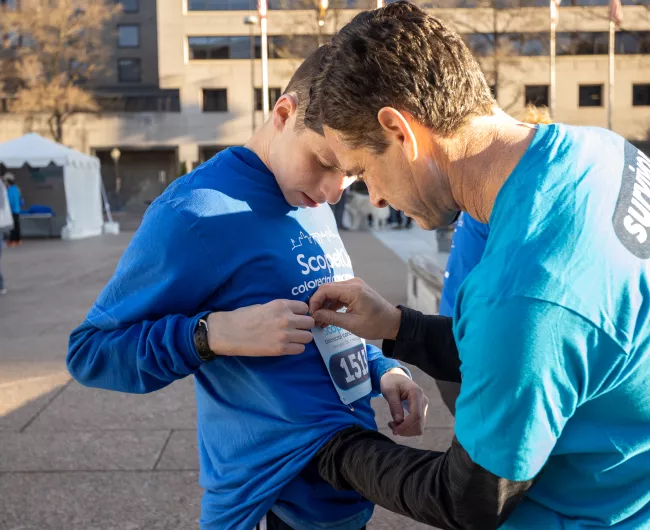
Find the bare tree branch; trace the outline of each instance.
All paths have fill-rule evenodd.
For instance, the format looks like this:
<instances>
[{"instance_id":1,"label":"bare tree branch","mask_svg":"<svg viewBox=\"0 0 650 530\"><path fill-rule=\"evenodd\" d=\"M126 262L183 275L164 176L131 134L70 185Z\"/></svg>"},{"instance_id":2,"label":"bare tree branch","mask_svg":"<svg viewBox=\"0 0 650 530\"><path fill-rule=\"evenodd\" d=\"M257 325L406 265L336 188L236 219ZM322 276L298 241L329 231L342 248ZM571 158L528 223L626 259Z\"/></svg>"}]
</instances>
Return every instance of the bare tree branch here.
<instances>
[{"instance_id":1,"label":"bare tree branch","mask_svg":"<svg viewBox=\"0 0 650 530\"><path fill-rule=\"evenodd\" d=\"M100 74L108 62L110 48L105 41L107 26L121 11L121 6L110 0L58 0L54 2L40 2L28 3L18 10L2 8L1 14L3 29L10 37L3 42L4 51L0 57L2 61L0 72L4 86L3 91L13 96L12 110L29 116L46 115L52 138L62 143L64 125L73 114L84 112L96 112L100 109L87 85Z\"/></svg>"}]
</instances>

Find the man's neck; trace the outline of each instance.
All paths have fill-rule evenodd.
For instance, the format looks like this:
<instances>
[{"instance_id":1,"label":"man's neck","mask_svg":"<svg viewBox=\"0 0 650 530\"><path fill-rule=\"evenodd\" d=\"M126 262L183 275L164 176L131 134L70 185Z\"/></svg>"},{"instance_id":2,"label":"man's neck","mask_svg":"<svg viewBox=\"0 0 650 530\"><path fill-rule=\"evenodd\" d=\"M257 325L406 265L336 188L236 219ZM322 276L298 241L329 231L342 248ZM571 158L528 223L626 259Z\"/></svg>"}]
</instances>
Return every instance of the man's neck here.
<instances>
[{"instance_id":1,"label":"man's neck","mask_svg":"<svg viewBox=\"0 0 650 530\"><path fill-rule=\"evenodd\" d=\"M474 118L467 126L467 134L461 135L461 140L451 141L447 153L446 172L449 178L452 196L460 209L467 212L478 221L485 223L489 221L496 198L503 185L520 161L534 137L536 126L521 123L499 110L494 116Z\"/></svg>"}]
</instances>

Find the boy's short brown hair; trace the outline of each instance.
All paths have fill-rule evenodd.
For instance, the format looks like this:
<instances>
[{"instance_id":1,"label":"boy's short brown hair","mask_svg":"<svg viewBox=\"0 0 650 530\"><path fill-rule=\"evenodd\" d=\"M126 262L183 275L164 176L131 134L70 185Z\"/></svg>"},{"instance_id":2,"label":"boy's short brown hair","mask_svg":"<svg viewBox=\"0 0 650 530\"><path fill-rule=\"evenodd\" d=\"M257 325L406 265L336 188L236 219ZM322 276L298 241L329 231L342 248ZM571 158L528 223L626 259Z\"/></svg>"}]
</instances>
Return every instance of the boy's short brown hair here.
<instances>
[{"instance_id":1,"label":"boy's short brown hair","mask_svg":"<svg viewBox=\"0 0 650 530\"><path fill-rule=\"evenodd\" d=\"M311 83L320 70L321 62L325 54L327 45L323 45L313 52L306 58L293 75L283 93L284 94L294 93L297 100L297 115L295 125L295 129L303 129L305 125L304 121L305 117L305 113L309 104ZM315 131L322 135L322 127L314 129Z\"/></svg>"}]
</instances>

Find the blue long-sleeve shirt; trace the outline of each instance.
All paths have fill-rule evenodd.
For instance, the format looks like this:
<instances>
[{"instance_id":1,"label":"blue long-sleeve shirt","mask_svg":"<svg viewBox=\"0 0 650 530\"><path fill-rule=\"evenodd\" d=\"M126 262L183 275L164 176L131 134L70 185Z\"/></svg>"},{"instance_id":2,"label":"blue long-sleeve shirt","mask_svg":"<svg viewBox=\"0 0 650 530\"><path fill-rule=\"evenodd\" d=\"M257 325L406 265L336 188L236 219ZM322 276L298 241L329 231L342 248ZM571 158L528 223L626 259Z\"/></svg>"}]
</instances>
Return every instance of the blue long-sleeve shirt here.
<instances>
[{"instance_id":1,"label":"blue long-sleeve shirt","mask_svg":"<svg viewBox=\"0 0 650 530\"><path fill-rule=\"evenodd\" d=\"M147 393L194 373L197 398L200 481L205 490L202 506L202 528L250 530L271 507L287 524L305 529L334 528L341 530L358 530L372 517L372 505L355 492L337 492L307 467L311 459L332 434L353 423L376 429L369 396L354 403L353 410L340 401L315 343L309 344L303 355L276 357L222 357L202 365L194 346L192 334L198 318L212 311L226 311L283 298L307 301L320 284L353 276L350 259L337 232L330 208L296 209L287 204L273 176L257 156L245 148L233 148L223 152L171 186L151 206L110 281L80 327L71 334L67 363L71 374L84 385L127 392ZM367 350L373 389L378 394L381 375L398 364L370 345Z\"/></svg>"},{"instance_id":2,"label":"blue long-sleeve shirt","mask_svg":"<svg viewBox=\"0 0 650 530\"><path fill-rule=\"evenodd\" d=\"M17 185L11 185L7 187L7 191L10 207L13 214L19 214L21 210L22 206L22 198L20 190Z\"/></svg>"}]
</instances>

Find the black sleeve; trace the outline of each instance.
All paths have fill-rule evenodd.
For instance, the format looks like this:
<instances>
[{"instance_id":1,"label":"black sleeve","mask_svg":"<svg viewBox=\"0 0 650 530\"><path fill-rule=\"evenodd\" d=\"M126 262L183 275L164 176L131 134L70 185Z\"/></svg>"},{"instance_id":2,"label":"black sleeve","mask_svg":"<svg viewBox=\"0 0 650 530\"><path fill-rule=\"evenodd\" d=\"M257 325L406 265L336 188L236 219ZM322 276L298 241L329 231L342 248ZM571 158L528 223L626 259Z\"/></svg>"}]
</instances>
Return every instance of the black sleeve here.
<instances>
[{"instance_id":1,"label":"black sleeve","mask_svg":"<svg viewBox=\"0 0 650 530\"><path fill-rule=\"evenodd\" d=\"M443 530L490 530L498 528L505 521L533 484L534 480L519 482L510 481L494 475L474 462L455 438L450 449L444 453L415 449L399 445L380 433L355 426L339 432L316 455L319 474L336 489L354 489L372 502L394 512Z\"/></svg>"},{"instance_id":2,"label":"black sleeve","mask_svg":"<svg viewBox=\"0 0 650 530\"><path fill-rule=\"evenodd\" d=\"M384 340L382 348L384 355L415 365L436 380L461 383L460 364L459 356L452 330L452 318L436 315L425 315L420 312L399 305L402 312L400 327L396 340Z\"/></svg>"}]
</instances>

